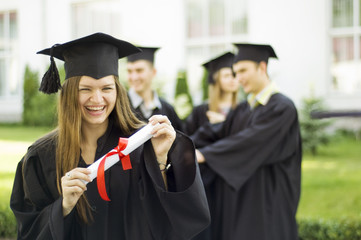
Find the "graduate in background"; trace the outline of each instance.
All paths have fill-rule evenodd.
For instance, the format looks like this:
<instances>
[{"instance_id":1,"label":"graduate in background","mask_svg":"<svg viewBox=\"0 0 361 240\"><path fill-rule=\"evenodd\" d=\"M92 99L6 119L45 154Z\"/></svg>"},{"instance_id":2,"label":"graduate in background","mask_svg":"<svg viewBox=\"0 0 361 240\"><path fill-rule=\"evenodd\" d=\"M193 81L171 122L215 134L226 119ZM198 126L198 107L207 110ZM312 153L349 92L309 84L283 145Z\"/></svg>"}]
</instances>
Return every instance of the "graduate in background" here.
<instances>
[{"instance_id":1,"label":"graduate in background","mask_svg":"<svg viewBox=\"0 0 361 240\"><path fill-rule=\"evenodd\" d=\"M211 228L212 234L211 239L234 240L238 239L257 240L278 240L282 239L293 240L298 239L296 219L295 218L300 196L302 151L299 125L297 111L292 101L277 90L275 84L271 82L267 73L267 66L269 57L278 58L270 45L242 44L236 44L238 51L233 66L236 78L240 83L248 96L246 101L242 102L228 115L226 120L216 128L211 125L205 125L191 137L196 145L197 159L199 163L206 163L218 176L215 180L215 200L218 210L212 218Z\"/></svg>"},{"instance_id":2,"label":"graduate in background","mask_svg":"<svg viewBox=\"0 0 361 240\"><path fill-rule=\"evenodd\" d=\"M173 127L177 130L183 131L183 124L176 113L173 107L163 99L157 95L156 91L152 90L152 82L157 72L154 66L154 54L160 48L146 47L139 47L142 51L142 52L128 56L127 59L127 77L130 88L128 94L131 104L137 117L142 120L145 121L153 115L159 114L166 115L169 119Z\"/></svg>"},{"instance_id":3,"label":"graduate in background","mask_svg":"<svg viewBox=\"0 0 361 240\"><path fill-rule=\"evenodd\" d=\"M119 137L128 137L144 125L132 112L125 89L120 84L118 78L118 59L131 54L138 53L139 49L129 43L101 33L98 33L45 49L38 53L51 56L51 65L42 82L40 90L48 94L55 93L61 88L58 111L59 121L58 128L37 141L29 147L28 151L17 167L10 203L18 224L18 239L40 240L63 239L109 240L122 239L127 240L189 239L206 227L210 220L206 198L195 157L193 143L188 137L174 130L166 116L156 115L150 118L150 124L160 123L153 130L153 138L130 153L131 169L124 171L120 161L105 172L105 185L111 201L104 201L98 194L97 181L90 182L88 166L118 145ZM62 87L53 57L63 60L65 64L66 79Z\"/></svg>"},{"instance_id":4,"label":"graduate in background","mask_svg":"<svg viewBox=\"0 0 361 240\"><path fill-rule=\"evenodd\" d=\"M235 108L237 101L237 96L239 88L239 82L235 79L232 67L234 58L234 54L230 52L227 52L219 56L208 61L202 65L208 71L208 76L207 80L209 85L209 101L200 105L195 107L192 112L187 118L185 122L185 133L191 135L203 125L208 124L216 124L224 121L228 113ZM213 204L218 201L211 201L217 197L216 195L214 183L217 175L213 170L208 167L207 163L203 163L199 165L201 174L206 193L209 206L212 217L218 217L213 214L217 211L217 206ZM210 226L202 232L192 240L203 239L209 239L211 235L211 226Z\"/></svg>"},{"instance_id":5,"label":"graduate in background","mask_svg":"<svg viewBox=\"0 0 361 240\"><path fill-rule=\"evenodd\" d=\"M240 85L234 77L232 66L234 58L234 54L230 52L227 52L203 64L203 66L208 72L208 76L207 81L209 85L209 98L208 102L195 107L192 112L185 121L185 127L184 132L190 136L204 124L209 123L213 124L223 122L230 111L235 108L237 101L237 96Z\"/></svg>"}]
</instances>

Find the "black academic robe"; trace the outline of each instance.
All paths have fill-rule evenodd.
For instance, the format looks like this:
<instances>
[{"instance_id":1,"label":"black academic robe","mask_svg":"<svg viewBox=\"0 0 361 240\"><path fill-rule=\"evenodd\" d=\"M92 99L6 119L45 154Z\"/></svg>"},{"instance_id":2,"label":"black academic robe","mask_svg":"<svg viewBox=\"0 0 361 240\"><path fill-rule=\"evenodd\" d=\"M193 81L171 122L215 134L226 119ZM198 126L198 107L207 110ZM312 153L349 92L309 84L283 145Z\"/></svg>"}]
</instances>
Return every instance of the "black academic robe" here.
<instances>
[{"instance_id":1,"label":"black academic robe","mask_svg":"<svg viewBox=\"0 0 361 240\"><path fill-rule=\"evenodd\" d=\"M190 115L186 118L185 122L184 131L186 134L191 135L195 133L201 126L207 123L209 123L209 120L206 114L209 109L208 103L204 103L195 107L194 107Z\"/></svg>"},{"instance_id":2,"label":"black academic robe","mask_svg":"<svg viewBox=\"0 0 361 240\"><path fill-rule=\"evenodd\" d=\"M172 105L171 105L163 99L159 98L161 104L161 108L159 109L158 107L154 109L151 115L166 115L170 121L175 130L183 131L183 124L181 120L179 118ZM136 108L135 109L132 105L133 112L136 114L137 118L145 122L148 122L148 120L143 114L140 109L140 107Z\"/></svg>"},{"instance_id":3,"label":"black academic robe","mask_svg":"<svg viewBox=\"0 0 361 240\"><path fill-rule=\"evenodd\" d=\"M202 153L206 160L206 164L219 176L216 180L215 186L217 210L216 217L212 218L212 239L233 240L243 239L252 240L292 240L297 239L297 227L295 217L300 195L301 163L302 154L299 124L296 109L292 101L280 93L275 93L265 106L261 105L251 110L247 102L240 103L235 110L230 113L220 127L204 126L192 136L195 145Z\"/></svg>"},{"instance_id":4,"label":"black academic robe","mask_svg":"<svg viewBox=\"0 0 361 240\"><path fill-rule=\"evenodd\" d=\"M216 213L218 208L216 204L218 201L213 200L218 197L215 191L216 187L215 186L216 182L215 179L218 175L210 168L209 168L207 164L199 164L202 179L205 189L208 203L212 219L217 217ZM209 109L208 103L204 103L193 108L191 113L185 121L184 130L186 134L191 135L197 131L201 127L207 124L211 124L206 114ZM211 231L214 227L210 225L199 234L192 239L195 240L203 240L211 239Z\"/></svg>"},{"instance_id":5,"label":"black academic robe","mask_svg":"<svg viewBox=\"0 0 361 240\"><path fill-rule=\"evenodd\" d=\"M102 200L97 192L96 179L87 185L86 193L95 221L88 226L79 221L75 208L69 215L64 218L62 212L62 198L59 194L56 187L55 148L56 144L54 138L50 135L33 144L19 164L16 173L10 204L18 223L18 239L75 239L100 240L113 239L132 240L189 239L207 226L210 220L208 207L198 168L195 160L193 144L190 139L177 131L177 136L168 157L172 165L167 173L168 185L168 192L165 187L150 140L130 154L132 169L123 171L120 161L105 172L106 187L110 202ZM114 126L108 128L107 132L99 139L96 154L96 159L100 158L117 145L119 137L124 136L118 128ZM86 167L85 162L80 158L79 167Z\"/></svg>"}]
</instances>

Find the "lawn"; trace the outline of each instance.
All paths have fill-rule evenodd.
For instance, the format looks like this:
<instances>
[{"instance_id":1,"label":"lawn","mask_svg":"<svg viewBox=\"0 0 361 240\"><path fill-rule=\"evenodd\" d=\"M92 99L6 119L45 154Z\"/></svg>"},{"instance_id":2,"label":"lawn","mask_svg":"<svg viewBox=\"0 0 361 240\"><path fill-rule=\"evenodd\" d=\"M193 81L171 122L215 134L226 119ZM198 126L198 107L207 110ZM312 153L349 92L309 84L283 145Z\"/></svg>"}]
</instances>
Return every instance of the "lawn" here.
<instances>
[{"instance_id":1,"label":"lawn","mask_svg":"<svg viewBox=\"0 0 361 240\"><path fill-rule=\"evenodd\" d=\"M360 188L361 176L361 141L351 138L335 138L328 146L320 147L318 155L314 157L306 154L303 159L302 172L302 192L297 218L330 219L354 219L361 220L361 192Z\"/></svg>"},{"instance_id":2,"label":"lawn","mask_svg":"<svg viewBox=\"0 0 361 240\"><path fill-rule=\"evenodd\" d=\"M49 128L40 127L27 127L7 125L0 125L0 167L1 165L0 174L0 210L5 208L9 206L9 201L15 172L17 164L21 159L25 153L30 144L50 130Z\"/></svg>"},{"instance_id":3,"label":"lawn","mask_svg":"<svg viewBox=\"0 0 361 240\"><path fill-rule=\"evenodd\" d=\"M302 190L301 199L297 216L298 219L310 218L315 219L352 219L361 220L361 192L360 188L361 176L361 141L350 137L346 138L334 138L329 145L319 148L319 154L316 156L305 154L303 159L302 174ZM50 130L49 128L28 128L16 126L0 126L0 162L1 166L0 173L0 210L8 208L10 195L16 166L18 162L26 152L28 146L35 140Z\"/></svg>"}]
</instances>

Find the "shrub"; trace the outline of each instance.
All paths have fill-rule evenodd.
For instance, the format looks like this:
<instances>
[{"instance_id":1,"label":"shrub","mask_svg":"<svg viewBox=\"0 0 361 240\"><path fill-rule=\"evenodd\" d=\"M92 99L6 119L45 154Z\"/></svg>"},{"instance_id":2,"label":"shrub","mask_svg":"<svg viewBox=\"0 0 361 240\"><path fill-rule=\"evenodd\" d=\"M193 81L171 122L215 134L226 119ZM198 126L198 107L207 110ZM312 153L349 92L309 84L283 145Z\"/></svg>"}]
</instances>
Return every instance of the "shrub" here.
<instances>
[{"instance_id":1,"label":"shrub","mask_svg":"<svg viewBox=\"0 0 361 240\"><path fill-rule=\"evenodd\" d=\"M328 120L320 119L311 119L311 112L317 110L322 110L326 109L324 108L322 99L317 98L313 97L303 99L302 106L300 113L300 124L303 150L311 153L316 156L318 146L328 144L329 140L329 136L327 135L325 129L332 123Z\"/></svg>"},{"instance_id":2,"label":"shrub","mask_svg":"<svg viewBox=\"0 0 361 240\"><path fill-rule=\"evenodd\" d=\"M182 70L178 72L176 88L175 95L175 101L174 103L175 109L180 119L185 119L190 113L192 109L193 104L192 102L192 98L189 92L186 73L184 70Z\"/></svg>"},{"instance_id":3,"label":"shrub","mask_svg":"<svg viewBox=\"0 0 361 240\"><path fill-rule=\"evenodd\" d=\"M27 65L26 67L24 77L23 92L24 90L23 99L23 114L22 116L23 124L27 126L53 126L57 123L56 110L57 94L47 95L42 93L38 91L39 85L39 76L38 72L31 70Z\"/></svg>"},{"instance_id":4,"label":"shrub","mask_svg":"<svg viewBox=\"0 0 361 240\"><path fill-rule=\"evenodd\" d=\"M11 238L16 236L16 230L17 232L16 225L16 221L14 215L8 206L5 208L1 208L0 211L0 236L1 238L6 237L11 237Z\"/></svg>"},{"instance_id":5,"label":"shrub","mask_svg":"<svg viewBox=\"0 0 361 240\"><path fill-rule=\"evenodd\" d=\"M208 97L209 93L208 91L209 91L208 74L208 72L205 68L203 73L202 80L202 94L203 98L202 96L203 101L207 100L209 96Z\"/></svg>"},{"instance_id":6,"label":"shrub","mask_svg":"<svg viewBox=\"0 0 361 240\"><path fill-rule=\"evenodd\" d=\"M298 221L299 236L300 240L361 240L361 222L354 220L326 220L318 219L320 220L308 219L303 219Z\"/></svg>"}]
</instances>

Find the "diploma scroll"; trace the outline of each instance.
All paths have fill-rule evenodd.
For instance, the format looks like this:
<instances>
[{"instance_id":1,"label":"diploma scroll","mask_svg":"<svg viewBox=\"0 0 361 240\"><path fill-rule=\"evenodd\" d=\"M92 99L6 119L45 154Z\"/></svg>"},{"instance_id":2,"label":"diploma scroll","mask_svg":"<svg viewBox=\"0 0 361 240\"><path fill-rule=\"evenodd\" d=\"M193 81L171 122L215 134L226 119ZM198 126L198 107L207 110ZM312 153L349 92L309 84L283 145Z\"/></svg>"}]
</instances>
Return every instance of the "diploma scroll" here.
<instances>
[{"instance_id":1,"label":"diploma scroll","mask_svg":"<svg viewBox=\"0 0 361 240\"><path fill-rule=\"evenodd\" d=\"M158 123L155 125L148 124L128 138L128 142L124 150L121 151L122 154L126 156L127 155L144 143L152 137L151 132L155 126L156 126L160 123ZM106 155L104 155L104 156L97 160L87 168L91 170L91 172L89 175L91 179L92 180L93 180L97 177L97 173L98 169L100 163ZM115 164L120 160L118 154L115 154L108 157L107 158L104 165L104 171L108 169ZM88 183L87 181L86 184Z\"/></svg>"}]
</instances>

